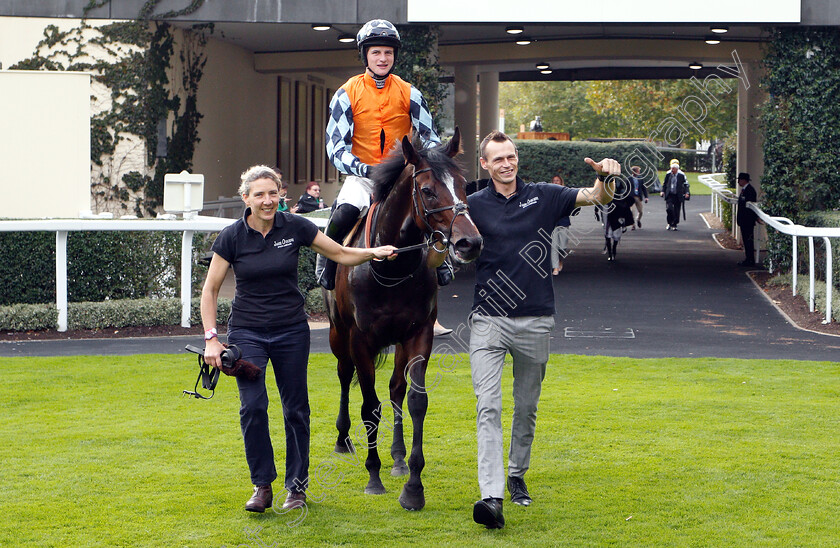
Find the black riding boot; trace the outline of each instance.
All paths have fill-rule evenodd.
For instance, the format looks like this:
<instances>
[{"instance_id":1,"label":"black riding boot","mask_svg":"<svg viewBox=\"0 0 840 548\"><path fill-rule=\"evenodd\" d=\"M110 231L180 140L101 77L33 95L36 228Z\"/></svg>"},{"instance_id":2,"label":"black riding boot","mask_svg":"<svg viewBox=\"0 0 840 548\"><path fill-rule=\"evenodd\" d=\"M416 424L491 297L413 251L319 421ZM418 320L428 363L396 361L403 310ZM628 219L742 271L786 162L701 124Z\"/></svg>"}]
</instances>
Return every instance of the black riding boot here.
<instances>
[{"instance_id":1,"label":"black riding boot","mask_svg":"<svg viewBox=\"0 0 840 548\"><path fill-rule=\"evenodd\" d=\"M356 222L359 218L360 210L351 204L340 204L332 214L325 229L325 234L335 241L341 244ZM316 260L315 274L319 284L328 290L334 289L335 285L335 277L337 266L335 262L319 254Z\"/></svg>"},{"instance_id":2,"label":"black riding boot","mask_svg":"<svg viewBox=\"0 0 840 548\"><path fill-rule=\"evenodd\" d=\"M613 240L612 245L612 251L611 256L614 261L617 257L617 252L618 240Z\"/></svg>"},{"instance_id":3,"label":"black riding boot","mask_svg":"<svg viewBox=\"0 0 840 548\"><path fill-rule=\"evenodd\" d=\"M606 237L605 240L605 248L608 255L608 261L612 261L613 260L613 256L614 250L613 252L612 242L610 238Z\"/></svg>"}]
</instances>

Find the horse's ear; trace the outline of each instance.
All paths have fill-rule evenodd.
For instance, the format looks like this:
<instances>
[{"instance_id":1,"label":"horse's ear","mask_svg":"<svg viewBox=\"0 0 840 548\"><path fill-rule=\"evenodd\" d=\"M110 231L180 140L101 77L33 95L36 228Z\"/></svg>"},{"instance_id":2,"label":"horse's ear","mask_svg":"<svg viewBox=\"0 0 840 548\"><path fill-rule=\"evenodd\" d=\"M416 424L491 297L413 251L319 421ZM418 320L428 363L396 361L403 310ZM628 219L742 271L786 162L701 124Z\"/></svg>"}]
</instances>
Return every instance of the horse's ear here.
<instances>
[{"instance_id":1,"label":"horse's ear","mask_svg":"<svg viewBox=\"0 0 840 548\"><path fill-rule=\"evenodd\" d=\"M453 136L447 145L446 152L449 157L454 157L462 153L463 151L461 147L461 138L460 131L458 126L456 126L454 132Z\"/></svg>"},{"instance_id":2,"label":"horse's ear","mask_svg":"<svg viewBox=\"0 0 840 548\"><path fill-rule=\"evenodd\" d=\"M415 149L410 140L408 134L402 138L402 147L403 155L407 163L417 165L420 160L418 155Z\"/></svg>"}]
</instances>

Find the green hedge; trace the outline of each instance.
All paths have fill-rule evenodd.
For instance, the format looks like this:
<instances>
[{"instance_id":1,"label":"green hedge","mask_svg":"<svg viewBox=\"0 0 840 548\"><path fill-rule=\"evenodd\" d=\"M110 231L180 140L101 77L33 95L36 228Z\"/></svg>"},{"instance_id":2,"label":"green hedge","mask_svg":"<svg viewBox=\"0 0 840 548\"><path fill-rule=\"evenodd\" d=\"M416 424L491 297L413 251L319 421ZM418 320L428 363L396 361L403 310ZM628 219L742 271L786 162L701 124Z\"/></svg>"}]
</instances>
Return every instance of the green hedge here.
<instances>
[{"instance_id":1,"label":"green hedge","mask_svg":"<svg viewBox=\"0 0 840 548\"><path fill-rule=\"evenodd\" d=\"M761 185L763 193L762 208L770 215L787 217L797 223L806 224L803 219L812 211L827 211L840 207L840 173L836 168L836 159L840 154L840 103L836 100L840 85L840 30L836 27L780 27L771 30L763 65L765 74L760 84L769 96L762 109L764 169ZM785 269L790 267L790 238L771 232L769 239L769 254L775 267Z\"/></svg>"},{"instance_id":2,"label":"green hedge","mask_svg":"<svg viewBox=\"0 0 840 548\"><path fill-rule=\"evenodd\" d=\"M177 325L181 323L181 304L179 299L166 298L162 299L112 300L101 302L81 302L68 304L68 329L99 329L111 327ZM9 331L44 330L57 328L57 310L54 304L16 304L9 306L0 306L0 330ZM231 307L230 299L220 298L218 302L217 323L226 325ZM192 325L201 325L199 298L192 298L190 321Z\"/></svg>"},{"instance_id":3,"label":"green hedge","mask_svg":"<svg viewBox=\"0 0 840 548\"><path fill-rule=\"evenodd\" d=\"M151 297L165 298L178 296L180 285L181 232L133 231L129 232L103 231L99 232L72 232L68 234L67 246L68 262L68 301L75 302L132 299ZM1 232L0 240L0 305L21 304L55 303L55 232ZM196 262L206 246L207 235L197 233L194 237L193 287L199 290L207 269Z\"/></svg>"},{"instance_id":4,"label":"green hedge","mask_svg":"<svg viewBox=\"0 0 840 548\"><path fill-rule=\"evenodd\" d=\"M584 157L590 157L597 161L607 157L618 160L622 165L624 173L629 173L629 166L640 165L643 181L652 183L658 169L667 169L670 159L677 157L690 171L690 164L685 158L697 156L692 151L680 152L658 152L650 143L642 141L599 142L573 141L514 140L519 152L519 174L525 181L550 181L552 176L559 173L568 187L590 187L594 180L593 169L584 162Z\"/></svg>"}]
</instances>

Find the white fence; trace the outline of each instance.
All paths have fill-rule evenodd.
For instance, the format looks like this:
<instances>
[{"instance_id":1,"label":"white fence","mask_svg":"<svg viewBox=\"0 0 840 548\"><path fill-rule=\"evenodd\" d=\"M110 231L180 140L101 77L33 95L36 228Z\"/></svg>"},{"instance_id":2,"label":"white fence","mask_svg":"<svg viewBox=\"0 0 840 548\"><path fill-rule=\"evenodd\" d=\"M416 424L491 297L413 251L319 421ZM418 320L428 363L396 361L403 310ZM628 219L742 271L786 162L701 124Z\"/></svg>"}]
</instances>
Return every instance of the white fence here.
<instances>
[{"instance_id":1,"label":"white fence","mask_svg":"<svg viewBox=\"0 0 840 548\"><path fill-rule=\"evenodd\" d=\"M156 220L136 219L66 219L44 220L16 220L0 221L0 232L18 232L47 231L56 233L56 306L58 310L58 331L62 332L67 330L67 234L72 231L182 231L181 276L181 326L190 328L190 318L192 266L192 241L194 232L218 232L238 219L198 216L190 219ZM309 218L313 223L322 228L326 225L327 219Z\"/></svg>"},{"instance_id":2,"label":"white fence","mask_svg":"<svg viewBox=\"0 0 840 548\"><path fill-rule=\"evenodd\" d=\"M798 238L803 237L808 238L809 254L809 309L812 313L815 309L815 261L814 238L822 238L826 248L826 308L824 324L830 323L832 318L833 270L833 254L830 238L840 238L840 228L810 227L796 224L784 217L771 216L762 211L756 203L748 203L747 207L754 210L767 227L771 227L779 232L791 236L792 242L792 289L793 295L797 295L798 275ZM719 217L722 209L727 204L731 207L732 219L736 219L737 209L737 196L725 185L718 182L710 175L700 175L699 181L712 189L711 206L711 212ZM759 246L756 246L756 261L758 260Z\"/></svg>"}]
</instances>

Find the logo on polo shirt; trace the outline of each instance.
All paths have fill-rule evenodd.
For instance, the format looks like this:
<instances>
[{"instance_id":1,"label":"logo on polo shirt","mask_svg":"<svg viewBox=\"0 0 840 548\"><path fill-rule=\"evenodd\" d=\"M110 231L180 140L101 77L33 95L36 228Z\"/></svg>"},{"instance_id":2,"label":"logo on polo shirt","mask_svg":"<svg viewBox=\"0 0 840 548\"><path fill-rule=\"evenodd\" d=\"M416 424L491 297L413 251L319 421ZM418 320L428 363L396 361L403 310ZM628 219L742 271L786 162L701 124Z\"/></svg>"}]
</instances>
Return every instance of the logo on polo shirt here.
<instances>
[{"instance_id":1,"label":"logo on polo shirt","mask_svg":"<svg viewBox=\"0 0 840 548\"><path fill-rule=\"evenodd\" d=\"M540 197L536 196L531 198L524 202L520 202L519 207L522 208L526 208L537 203Z\"/></svg>"},{"instance_id":2,"label":"logo on polo shirt","mask_svg":"<svg viewBox=\"0 0 840 548\"><path fill-rule=\"evenodd\" d=\"M283 239L279 241L274 241L273 245L274 245L275 248L282 248L287 247L293 245L294 241L294 238L291 238L287 239Z\"/></svg>"}]
</instances>

